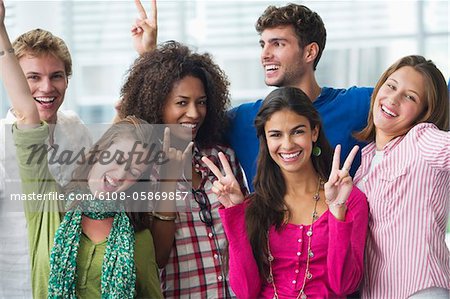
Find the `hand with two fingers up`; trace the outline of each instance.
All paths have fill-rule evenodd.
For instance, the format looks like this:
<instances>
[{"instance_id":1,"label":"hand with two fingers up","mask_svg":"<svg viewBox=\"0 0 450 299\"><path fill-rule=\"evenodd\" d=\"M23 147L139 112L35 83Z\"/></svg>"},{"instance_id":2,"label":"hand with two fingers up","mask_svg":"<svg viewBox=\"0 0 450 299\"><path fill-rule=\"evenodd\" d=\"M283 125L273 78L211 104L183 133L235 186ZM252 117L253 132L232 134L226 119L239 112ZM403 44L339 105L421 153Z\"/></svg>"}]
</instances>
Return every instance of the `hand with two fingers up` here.
<instances>
[{"instance_id":1,"label":"hand with two fingers up","mask_svg":"<svg viewBox=\"0 0 450 299\"><path fill-rule=\"evenodd\" d=\"M342 169L340 169L340 161L341 145L337 145L334 153L331 172L328 180L325 184L324 187L326 202L330 211L334 216L337 219L342 221L345 220L346 210L346 203L353 188L353 183L352 178L349 173L352 163L359 149L359 146L354 146L344 163Z\"/></svg>"},{"instance_id":2,"label":"hand with two fingers up","mask_svg":"<svg viewBox=\"0 0 450 299\"><path fill-rule=\"evenodd\" d=\"M151 17L149 18L140 0L134 0L135 4L137 8L139 14L139 18L135 20L131 30L133 45L136 51L141 55L147 52L151 51L155 49L157 44L157 9L156 0L151 0Z\"/></svg>"},{"instance_id":3,"label":"hand with two fingers up","mask_svg":"<svg viewBox=\"0 0 450 299\"><path fill-rule=\"evenodd\" d=\"M206 157L202 157L202 161L204 162L217 178L217 179L213 184L212 191L219 196L218 198L222 205L226 208L232 207L241 203L244 201L244 196L240 188L240 186L234 175L231 167L225 155L220 151L218 155L223 168L225 175L219 169L211 160Z\"/></svg>"}]
</instances>

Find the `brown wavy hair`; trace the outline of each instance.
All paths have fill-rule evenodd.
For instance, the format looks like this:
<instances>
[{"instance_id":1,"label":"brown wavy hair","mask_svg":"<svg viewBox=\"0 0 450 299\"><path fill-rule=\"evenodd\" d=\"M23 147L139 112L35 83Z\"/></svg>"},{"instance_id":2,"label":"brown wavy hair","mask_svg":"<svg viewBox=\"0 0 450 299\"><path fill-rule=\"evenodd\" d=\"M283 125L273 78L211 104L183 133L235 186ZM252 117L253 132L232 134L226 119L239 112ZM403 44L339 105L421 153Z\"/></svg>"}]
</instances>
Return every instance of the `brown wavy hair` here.
<instances>
[{"instance_id":1,"label":"brown wavy hair","mask_svg":"<svg viewBox=\"0 0 450 299\"><path fill-rule=\"evenodd\" d=\"M133 115L143 119L152 124L163 124L162 117L164 104L175 83L189 75L199 79L203 84L207 98L207 113L205 119L196 136L196 142L202 147L213 146L220 142L227 122L226 111L230 104L228 87L229 83L225 74L207 53L203 54L194 53L186 46L174 41L170 41L158 46L156 50L145 54L138 58L129 70L127 79L121 90L121 104L119 116Z\"/></svg>"},{"instance_id":2,"label":"brown wavy hair","mask_svg":"<svg viewBox=\"0 0 450 299\"><path fill-rule=\"evenodd\" d=\"M319 50L314 62L314 70L315 70L320 59L326 43L326 31L325 26L320 16L315 12L303 5L289 3L288 5L279 7L273 6L268 6L262 15L258 19L255 26L257 32L261 35L264 30L270 28L274 28L280 26L293 26L298 42L300 49L302 49L309 44L314 42L318 44Z\"/></svg>"},{"instance_id":3,"label":"brown wavy hair","mask_svg":"<svg viewBox=\"0 0 450 299\"><path fill-rule=\"evenodd\" d=\"M413 123L411 127L418 123L427 122L435 124L440 130L449 130L449 93L446 81L443 75L433 62L420 55L410 55L402 58L397 61L384 72L377 83L371 97L370 110L368 115L367 126L361 131L355 134L355 137L360 140L370 142L375 141L375 127L373 119L373 112L375 100L379 91L390 75L399 69L406 66L412 67L416 71L422 75L426 87L425 94L425 108L423 112Z\"/></svg>"},{"instance_id":4,"label":"brown wavy hair","mask_svg":"<svg viewBox=\"0 0 450 299\"><path fill-rule=\"evenodd\" d=\"M267 145L267 141L265 133L265 124L275 112L287 109L307 118L310 124L311 129L317 127L319 131L318 139L315 144L321 148L322 152L320 156L311 155L312 165L322 180L326 181L331 171L332 157L332 149L327 140L323 131L319 114L308 97L302 90L292 87L283 87L274 90L266 97L255 119L255 125L259 142L259 153L257 163L257 171L253 183L256 191L249 197L249 205L246 211L246 228L253 252L261 277L267 279L269 276L267 244L267 232L273 224L277 230L281 228L286 215L286 205L284 199L286 192L286 185L280 168L271 157Z\"/></svg>"}]
</instances>

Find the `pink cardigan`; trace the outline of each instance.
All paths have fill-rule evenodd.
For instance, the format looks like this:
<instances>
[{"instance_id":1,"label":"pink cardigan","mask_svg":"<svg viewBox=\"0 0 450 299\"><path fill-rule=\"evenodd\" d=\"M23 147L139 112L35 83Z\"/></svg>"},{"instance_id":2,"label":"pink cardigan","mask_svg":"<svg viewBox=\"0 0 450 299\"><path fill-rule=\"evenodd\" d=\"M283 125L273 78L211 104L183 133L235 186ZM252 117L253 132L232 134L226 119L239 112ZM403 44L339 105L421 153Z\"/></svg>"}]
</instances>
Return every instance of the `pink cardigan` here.
<instances>
[{"instance_id":1,"label":"pink cardigan","mask_svg":"<svg viewBox=\"0 0 450 299\"><path fill-rule=\"evenodd\" d=\"M312 278L306 281L305 294L310 298L344 297L357 289L362 278L363 270L363 254L368 222L368 207L365 195L358 189L354 187L347 203L348 207L346 218L343 222L336 220L328 210L314 223L311 244L311 249L314 255L310 260L310 271ZM244 203L227 209L220 209L219 211L229 243L229 278L232 289L239 298L273 298L274 293L272 285L260 277L258 270L246 232L245 219L245 209L248 204ZM272 263L274 280L280 298L296 298L302 286L305 273L308 242L307 232L310 225L301 225L287 224L280 231L276 231L273 225L270 229L270 246L274 259Z\"/></svg>"}]
</instances>

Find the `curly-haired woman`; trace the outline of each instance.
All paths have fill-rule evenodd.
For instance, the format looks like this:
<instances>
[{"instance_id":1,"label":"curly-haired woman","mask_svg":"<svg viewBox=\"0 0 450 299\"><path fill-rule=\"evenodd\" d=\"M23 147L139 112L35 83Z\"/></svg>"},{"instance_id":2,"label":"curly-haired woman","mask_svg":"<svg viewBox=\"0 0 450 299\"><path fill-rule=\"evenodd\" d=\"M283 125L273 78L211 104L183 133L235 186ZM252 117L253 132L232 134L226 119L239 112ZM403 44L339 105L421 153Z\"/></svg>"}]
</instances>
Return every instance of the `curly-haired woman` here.
<instances>
[{"instance_id":1,"label":"curly-haired woman","mask_svg":"<svg viewBox=\"0 0 450 299\"><path fill-rule=\"evenodd\" d=\"M218 145L226 123L226 110L229 105L228 82L224 73L212 60L208 54L193 53L189 48L179 43L171 41L161 45L154 51L140 56L131 68L121 92L120 116L134 115L153 124L168 124L177 126L172 128L172 139L187 142L194 140L194 147L192 161L192 186L189 190L188 200L177 203L177 213L173 212L154 213L152 230L155 239L157 262L162 269L161 276L164 297L226 298L231 296L226 280L225 264L221 257L227 243L218 211L220 204L212 189L215 176L201 160L201 156L207 156L219 166L218 153L223 152L231 163L232 171L237 177L241 189L246 192L242 173L233 151L229 147ZM184 188L180 182L179 188ZM191 173L185 173L190 177Z\"/></svg>"}]
</instances>

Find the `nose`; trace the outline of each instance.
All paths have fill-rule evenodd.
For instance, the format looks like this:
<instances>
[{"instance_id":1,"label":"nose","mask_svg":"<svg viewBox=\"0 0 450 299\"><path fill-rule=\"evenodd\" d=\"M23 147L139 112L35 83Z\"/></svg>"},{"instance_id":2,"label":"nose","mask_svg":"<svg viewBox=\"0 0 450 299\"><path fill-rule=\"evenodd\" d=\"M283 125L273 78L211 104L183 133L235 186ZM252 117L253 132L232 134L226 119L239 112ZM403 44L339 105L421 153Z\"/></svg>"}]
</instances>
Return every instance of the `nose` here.
<instances>
[{"instance_id":1,"label":"nose","mask_svg":"<svg viewBox=\"0 0 450 299\"><path fill-rule=\"evenodd\" d=\"M50 78L46 77L43 77L41 80L39 85L39 89L44 92L50 92L54 90L54 87L52 83Z\"/></svg>"},{"instance_id":2,"label":"nose","mask_svg":"<svg viewBox=\"0 0 450 299\"><path fill-rule=\"evenodd\" d=\"M391 95L388 99L389 104L393 106L396 106L398 103L398 99L400 96L400 95L396 93L396 94Z\"/></svg>"},{"instance_id":3,"label":"nose","mask_svg":"<svg viewBox=\"0 0 450 299\"><path fill-rule=\"evenodd\" d=\"M127 172L128 174L127 167L127 162L125 161L126 162L120 165L119 166L115 174L117 179L120 181L125 181L127 178Z\"/></svg>"},{"instance_id":4,"label":"nose","mask_svg":"<svg viewBox=\"0 0 450 299\"><path fill-rule=\"evenodd\" d=\"M197 119L198 118L200 114L197 106L195 102L193 102L188 105L186 113L186 116L193 119Z\"/></svg>"},{"instance_id":5,"label":"nose","mask_svg":"<svg viewBox=\"0 0 450 299\"><path fill-rule=\"evenodd\" d=\"M270 59L272 55L272 53L270 49L268 44L267 44L263 46L262 45L261 52L261 59L262 61Z\"/></svg>"},{"instance_id":6,"label":"nose","mask_svg":"<svg viewBox=\"0 0 450 299\"><path fill-rule=\"evenodd\" d=\"M283 150L289 150L291 149L293 144L291 140L291 136L288 134L284 136L282 140L282 144L281 146Z\"/></svg>"}]
</instances>

